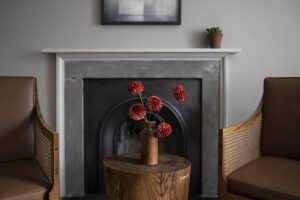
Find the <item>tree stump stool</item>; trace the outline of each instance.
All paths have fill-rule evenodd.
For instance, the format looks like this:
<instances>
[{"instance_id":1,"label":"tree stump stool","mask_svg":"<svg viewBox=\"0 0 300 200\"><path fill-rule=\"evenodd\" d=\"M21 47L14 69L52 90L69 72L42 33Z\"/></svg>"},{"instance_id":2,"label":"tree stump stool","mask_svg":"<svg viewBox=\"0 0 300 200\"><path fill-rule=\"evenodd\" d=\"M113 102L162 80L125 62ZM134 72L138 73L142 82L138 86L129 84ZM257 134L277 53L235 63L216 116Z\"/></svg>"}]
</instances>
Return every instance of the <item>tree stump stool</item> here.
<instances>
[{"instance_id":1,"label":"tree stump stool","mask_svg":"<svg viewBox=\"0 0 300 200\"><path fill-rule=\"evenodd\" d=\"M140 154L127 154L125 155L119 155L108 158L103 161L105 177L106 197L107 200L187 200L188 196L191 165L190 161L178 156L167 154L159 155L159 165L151 166L142 165L140 161Z\"/></svg>"}]
</instances>

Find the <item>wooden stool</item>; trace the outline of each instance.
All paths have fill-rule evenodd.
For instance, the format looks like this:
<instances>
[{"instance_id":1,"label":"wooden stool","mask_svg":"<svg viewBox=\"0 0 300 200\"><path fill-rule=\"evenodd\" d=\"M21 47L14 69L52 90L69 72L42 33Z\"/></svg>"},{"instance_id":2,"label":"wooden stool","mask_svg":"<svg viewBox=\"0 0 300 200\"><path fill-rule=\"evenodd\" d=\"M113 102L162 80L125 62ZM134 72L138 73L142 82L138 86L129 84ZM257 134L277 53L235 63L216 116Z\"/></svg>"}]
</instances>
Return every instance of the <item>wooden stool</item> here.
<instances>
[{"instance_id":1,"label":"wooden stool","mask_svg":"<svg viewBox=\"0 0 300 200\"><path fill-rule=\"evenodd\" d=\"M140 163L140 154L127 154L125 155L119 155L108 158L103 161L104 166L106 193L106 199L109 200L176 200L174 199L183 200L187 200L188 196L191 165L190 161L178 156L167 154L159 155L159 164L154 166L147 166Z\"/></svg>"}]
</instances>

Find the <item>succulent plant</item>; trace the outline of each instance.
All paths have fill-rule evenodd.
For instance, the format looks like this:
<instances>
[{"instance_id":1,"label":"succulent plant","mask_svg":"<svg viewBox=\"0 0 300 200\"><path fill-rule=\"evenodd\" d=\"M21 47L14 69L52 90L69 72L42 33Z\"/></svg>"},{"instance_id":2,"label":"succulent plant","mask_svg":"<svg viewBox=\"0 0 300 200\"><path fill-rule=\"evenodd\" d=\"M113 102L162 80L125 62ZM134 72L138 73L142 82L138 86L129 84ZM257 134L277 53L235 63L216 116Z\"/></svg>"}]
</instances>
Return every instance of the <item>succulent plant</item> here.
<instances>
[{"instance_id":1,"label":"succulent plant","mask_svg":"<svg viewBox=\"0 0 300 200\"><path fill-rule=\"evenodd\" d=\"M219 27L210 27L212 28L208 28L205 30L209 33L207 34L216 33L222 33L222 29Z\"/></svg>"}]
</instances>

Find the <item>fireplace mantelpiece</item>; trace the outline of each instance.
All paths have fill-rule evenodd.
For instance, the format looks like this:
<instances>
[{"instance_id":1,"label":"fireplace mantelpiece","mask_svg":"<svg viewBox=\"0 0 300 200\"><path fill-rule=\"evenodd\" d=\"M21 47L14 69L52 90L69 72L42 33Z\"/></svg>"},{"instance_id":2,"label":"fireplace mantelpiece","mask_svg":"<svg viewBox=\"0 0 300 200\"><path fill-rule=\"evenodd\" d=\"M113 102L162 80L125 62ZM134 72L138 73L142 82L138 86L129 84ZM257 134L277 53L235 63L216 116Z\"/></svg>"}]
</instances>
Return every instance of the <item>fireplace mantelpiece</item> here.
<instances>
[{"instance_id":1,"label":"fireplace mantelpiece","mask_svg":"<svg viewBox=\"0 0 300 200\"><path fill-rule=\"evenodd\" d=\"M75 60L95 60L100 59L119 58L154 58L161 59L174 58L179 59L188 58L192 59L213 60L219 60L221 64L221 72L220 77L221 81L221 107L220 105L221 113L220 126L223 127L226 123L226 96L227 74L227 69L229 65L228 57L231 55L236 54L241 52L241 49L237 48L184 48L180 49L42 49L41 52L48 54L56 54L56 96L57 94L56 107L57 114L56 123L56 128L59 133L63 133L63 126L61 122L63 121L64 99L63 100L64 94L64 88L65 62Z\"/></svg>"},{"instance_id":2,"label":"fireplace mantelpiece","mask_svg":"<svg viewBox=\"0 0 300 200\"><path fill-rule=\"evenodd\" d=\"M96 49L90 50L76 49L72 50L68 49L43 49L42 53L55 53L57 61L56 63L57 71L57 130L60 134L60 156L61 178L61 196L67 196L65 185L65 91L65 81L66 77L65 72L67 62L78 61L112 60L144 60L142 59L151 60L162 60L166 59L179 60L191 60L214 61L219 63L219 71L218 69L220 94L218 94L220 98L220 111L219 122L221 128L226 122L226 114L225 110L226 100L226 71L228 64L228 56L231 54L237 53L241 51L240 49L127 49L129 50L117 49L98 50ZM202 194L204 196L212 196L216 195L216 187L213 187L209 184L203 183ZM99 71L96 73L91 73L87 72L87 77L101 78L103 74ZM203 166L203 180L209 177L205 177L206 173L209 169L212 163L208 163ZM208 156L215 156L216 158L213 162L217 162L216 149L212 152L202 152ZM207 72L209 73L212 69L212 74L214 74L214 69L206 68L199 77L205 77ZM79 189L77 195L80 195L84 192ZM106 76L113 78L115 74L110 74ZM77 155L80 160L82 155ZM216 138L216 133L212 137ZM216 173L214 179L216 179L217 175ZM81 85L77 85L80 89ZM212 138L208 138L210 141ZM203 141L204 143L209 141ZM216 143L212 145L218 145ZM81 112L80 110L76 112ZM82 185L84 180L82 180Z\"/></svg>"}]
</instances>

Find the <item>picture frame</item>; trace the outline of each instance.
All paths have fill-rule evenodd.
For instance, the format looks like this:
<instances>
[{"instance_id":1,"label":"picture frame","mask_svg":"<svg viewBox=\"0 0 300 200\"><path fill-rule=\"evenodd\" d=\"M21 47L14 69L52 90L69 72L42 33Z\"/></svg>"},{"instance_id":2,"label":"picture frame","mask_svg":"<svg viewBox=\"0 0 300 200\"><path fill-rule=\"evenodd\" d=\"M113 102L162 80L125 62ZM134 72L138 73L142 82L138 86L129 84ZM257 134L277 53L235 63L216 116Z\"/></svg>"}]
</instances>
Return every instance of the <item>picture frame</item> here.
<instances>
[{"instance_id":1,"label":"picture frame","mask_svg":"<svg viewBox=\"0 0 300 200\"><path fill-rule=\"evenodd\" d=\"M101 17L102 17L101 21L103 25L181 25L181 0L126 0L101 0Z\"/></svg>"}]
</instances>

